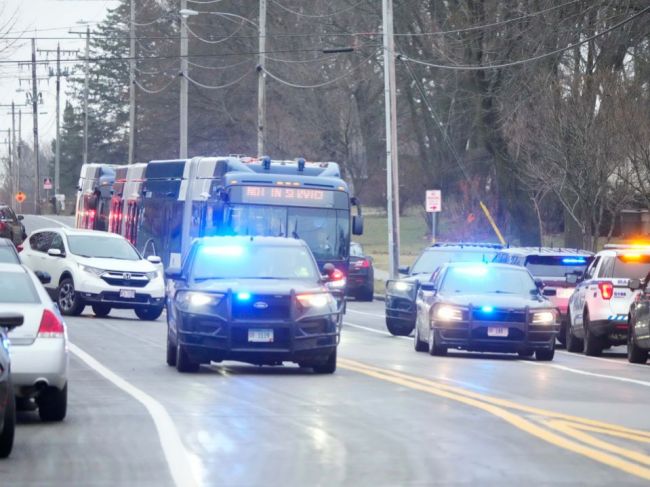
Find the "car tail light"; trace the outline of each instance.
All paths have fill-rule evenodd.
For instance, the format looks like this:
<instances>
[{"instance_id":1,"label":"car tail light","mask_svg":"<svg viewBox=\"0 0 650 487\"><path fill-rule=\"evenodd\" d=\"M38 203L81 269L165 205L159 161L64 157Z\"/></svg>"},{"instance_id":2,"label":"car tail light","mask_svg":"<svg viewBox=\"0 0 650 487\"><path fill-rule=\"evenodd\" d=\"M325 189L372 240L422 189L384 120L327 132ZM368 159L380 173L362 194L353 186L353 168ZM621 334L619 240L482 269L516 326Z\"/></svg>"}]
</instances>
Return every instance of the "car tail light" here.
<instances>
[{"instance_id":1,"label":"car tail light","mask_svg":"<svg viewBox=\"0 0 650 487\"><path fill-rule=\"evenodd\" d=\"M363 260L355 261L353 264L354 267L358 269L367 268L371 267L370 266L370 262L366 259L361 259Z\"/></svg>"},{"instance_id":2,"label":"car tail light","mask_svg":"<svg viewBox=\"0 0 650 487\"><path fill-rule=\"evenodd\" d=\"M334 281L339 281L345 278L345 274L340 270L339 269L335 269L332 273L331 276L331 280Z\"/></svg>"},{"instance_id":3,"label":"car tail light","mask_svg":"<svg viewBox=\"0 0 650 487\"><path fill-rule=\"evenodd\" d=\"M0 221L0 231L4 231L6 228L6 223Z\"/></svg>"},{"instance_id":4,"label":"car tail light","mask_svg":"<svg viewBox=\"0 0 650 487\"><path fill-rule=\"evenodd\" d=\"M46 308L43 313L38 332L38 336L44 338L58 338L63 337L65 331L63 323L59 317L52 311Z\"/></svg>"},{"instance_id":5,"label":"car tail light","mask_svg":"<svg viewBox=\"0 0 650 487\"><path fill-rule=\"evenodd\" d=\"M614 286L611 282L600 282L599 281L598 286L602 299L606 300L610 300L612 298Z\"/></svg>"},{"instance_id":6,"label":"car tail light","mask_svg":"<svg viewBox=\"0 0 650 487\"><path fill-rule=\"evenodd\" d=\"M16 245L16 249L18 253L22 252L23 248L23 245Z\"/></svg>"}]
</instances>

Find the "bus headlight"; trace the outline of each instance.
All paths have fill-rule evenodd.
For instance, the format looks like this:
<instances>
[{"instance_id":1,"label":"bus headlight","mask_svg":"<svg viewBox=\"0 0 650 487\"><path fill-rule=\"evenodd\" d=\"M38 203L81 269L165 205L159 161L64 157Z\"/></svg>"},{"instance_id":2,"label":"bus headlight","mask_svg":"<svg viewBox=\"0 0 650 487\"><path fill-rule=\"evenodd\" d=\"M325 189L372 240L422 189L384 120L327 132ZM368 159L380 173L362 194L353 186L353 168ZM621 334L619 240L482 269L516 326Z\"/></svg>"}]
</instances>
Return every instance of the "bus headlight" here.
<instances>
[{"instance_id":1,"label":"bus headlight","mask_svg":"<svg viewBox=\"0 0 650 487\"><path fill-rule=\"evenodd\" d=\"M555 313L552 311L540 311L533 313L532 320L532 324L539 325L551 325L555 323L556 319Z\"/></svg>"},{"instance_id":2,"label":"bus headlight","mask_svg":"<svg viewBox=\"0 0 650 487\"><path fill-rule=\"evenodd\" d=\"M223 294L218 294L187 291L181 291L176 294L175 300L177 307L183 311L187 311L191 312L200 310L218 305L223 298Z\"/></svg>"}]
</instances>

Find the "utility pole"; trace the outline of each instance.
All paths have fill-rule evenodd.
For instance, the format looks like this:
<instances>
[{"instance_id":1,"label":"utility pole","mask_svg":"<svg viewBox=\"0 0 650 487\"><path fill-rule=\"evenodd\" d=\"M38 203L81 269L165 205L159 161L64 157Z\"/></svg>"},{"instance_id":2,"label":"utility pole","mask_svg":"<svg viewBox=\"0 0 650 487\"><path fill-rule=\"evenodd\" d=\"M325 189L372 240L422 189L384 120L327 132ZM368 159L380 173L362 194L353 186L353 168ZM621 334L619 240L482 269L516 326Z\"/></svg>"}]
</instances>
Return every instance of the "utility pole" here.
<instances>
[{"instance_id":1,"label":"utility pole","mask_svg":"<svg viewBox=\"0 0 650 487\"><path fill-rule=\"evenodd\" d=\"M387 197L389 270L390 278L394 279L398 277L398 272L400 252L399 219L399 186L397 138L396 99L396 84L393 15L393 0L382 0L384 64L384 79L386 131Z\"/></svg>"},{"instance_id":2,"label":"utility pole","mask_svg":"<svg viewBox=\"0 0 650 487\"><path fill-rule=\"evenodd\" d=\"M36 66L36 42L35 38L32 38L32 99L33 121L33 138L35 166L34 203L35 214L40 214L40 171L38 129L38 92Z\"/></svg>"},{"instance_id":3,"label":"utility pole","mask_svg":"<svg viewBox=\"0 0 650 487\"><path fill-rule=\"evenodd\" d=\"M128 164L134 164L136 125L136 96L135 87L136 49L136 27L135 23L136 19L136 11L135 0L130 0L130 45L129 76L130 85L129 86L129 102L130 106L129 115L129 137Z\"/></svg>"},{"instance_id":4,"label":"utility pole","mask_svg":"<svg viewBox=\"0 0 650 487\"><path fill-rule=\"evenodd\" d=\"M259 57L257 69L258 75L258 124L257 133L258 157L263 156L265 151L265 135L266 105L265 62L266 58L265 54L266 48L266 30L267 8L267 0L260 0L259 21Z\"/></svg>"},{"instance_id":5,"label":"utility pole","mask_svg":"<svg viewBox=\"0 0 650 487\"><path fill-rule=\"evenodd\" d=\"M188 72L188 32L186 23L188 19L186 15L181 14L180 44L181 77L180 84L180 135L179 158L186 159L188 154L188 82L187 78ZM181 12L187 12L187 0L181 0Z\"/></svg>"},{"instance_id":6,"label":"utility pole","mask_svg":"<svg viewBox=\"0 0 650 487\"><path fill-rule=\"evenodd\" d=\"M3 108L11 108L10 114L12 118L11 127L8 140L10 153L9 154L10 167L9 170L9 188L12 195L16 193L16 181L14 176L17 157L16 156L16 132L15 109L15 104L12 100L12 103L0 105Z\"/></svg>"},{"instance_id":7,"label":"utility pole","mask_svg":"<svg viewBox=\"0 0 650 487\"><path fill-rule=\"evenodd\" d=\"M21 150L22 142L22 109L19 109L18 124L18 136L17 157L18 157L16 170L17 188L19 190L21 190L20 172L22 160L22 148ZM19 206L20 211L22 211L22 203L20 203Z\"/></svg>"},{"instance_id":8,"label":"utility pole","mask_svg":"<svg viewBox=\"0 0 650 487\"><path fill-rule=\"evenodd\" d=\"M83 152L83 164L88 164L88 140L89 136L88 129L88 117L89 77L89 55L90 33L90 27L87 26L86 31L85 62L84 99L84 129Z\"/></svg>"},{"instance_id":9,"label":"utility pole","mask_svg":"<svg viewBox=\"0 0 650 487\"><path fill-rule=\"evenodd\" d=\"M12 137L12 129L7 129L7 143L8 147L9 165L9 184L12 200L14 192L13 191L12 178L14 162L13 152Z\"/></svg>"}]
</instances>

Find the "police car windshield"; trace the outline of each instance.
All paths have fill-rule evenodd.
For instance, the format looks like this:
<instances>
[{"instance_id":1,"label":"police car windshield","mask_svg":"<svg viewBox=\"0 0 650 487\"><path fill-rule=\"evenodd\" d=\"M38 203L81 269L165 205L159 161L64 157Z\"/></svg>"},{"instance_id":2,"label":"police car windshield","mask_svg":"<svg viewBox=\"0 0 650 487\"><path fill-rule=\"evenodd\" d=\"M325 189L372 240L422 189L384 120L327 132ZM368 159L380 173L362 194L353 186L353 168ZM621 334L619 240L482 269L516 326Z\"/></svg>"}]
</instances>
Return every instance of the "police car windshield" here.
<instances>
[{"instance_id":1,"label":"police car windshield","mask_svg":"<svg viewBox=\"0 0 650 487\"><path fill-rule=\"evenodd\" d=\"M91 258L108 258L135 261L140 260L140 256L132 245L127 241L121 238L96 235L72 235L68 237L68 244L71 253L79 256Z\"/></svg>"},{"instance_id":2,"label":"police car windshield","mask_svg":"<svg viewBox=\"0 0 650 487\"><path fill-rule=\"evenodd\" d=\"M650 272L650 255L642 255L630 254L628 255L620 255L615 259L612 275L615 278L644 279Z\"/></svg>"},{"instance_id":3,"label":"police car windshield","mask_svg":"<svg viewBox=\"0 0 650 487\"><path fill-rule=\"evenodd\" d=\"M529 256L526 260L525 266L533 276L538 277L565 278L567 274L582 274L586 269L590 260L588 257L578 256Z\"/></svg>"},{"instance_id":4,"label":"police car windshield","mask_svg":"<svg viewBox=\"0 0 650 487\"><path fill-rule=\"evenodd\" d=\"M421 255L412 267L411 274L430 274L443 264L450 262L491 262L496 255L496 251L488 250L443 250L438 248L434 248L426 251Z\"/></svg>"},{"instance_id":5,"label":"police car windshield","mask_svg":"<svg viewBox=\"0 0 650 487\"><path fill-rule=\"evenodd\" d=\"M442 293L457 294L501 294L524 295L528 296L537 290L535 283L528 272L520 268L492 268L482 265L475 266L453 266L449 268L444 277L440 289Z\"/></svg>"},{"instance_id":6,"label":"police car windshield","mask_svg":"<svg viewBox=\"0 0 650 487\"><path fill-rule=\"evenodd\" d=\"M224 245L222 246L205 246L198 249L193 260L190 273L193 280L227 279L294 279L317 280L320 276L314 261L310 254L308 249L301 247L277 245Z\"/></svg>"}]
</instances>

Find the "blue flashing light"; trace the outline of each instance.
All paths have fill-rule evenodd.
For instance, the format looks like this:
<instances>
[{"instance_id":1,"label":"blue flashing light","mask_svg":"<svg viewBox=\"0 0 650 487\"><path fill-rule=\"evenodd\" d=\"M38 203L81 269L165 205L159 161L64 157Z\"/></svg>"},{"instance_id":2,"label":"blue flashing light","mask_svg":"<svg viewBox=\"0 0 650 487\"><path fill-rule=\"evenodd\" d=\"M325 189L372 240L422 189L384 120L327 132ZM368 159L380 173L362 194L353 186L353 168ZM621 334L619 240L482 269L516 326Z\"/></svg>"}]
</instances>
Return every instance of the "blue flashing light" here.
<instances>
[{"instance_id":1,"label":"blue flashing light","mask_svg":"<svg viewBox=\"0 0 650 487\"><path fill-rule=\"evenodd\" d=\"M251 294L248 292L238 292L236 296L238 301L247 301L251 299Z\"/></svg>"},{"instance_id":2,"label":"blue flashing light","mask_svg":"<svg viewBox=\"0 0 650 487\"><path fill-rule=\"evenodd\" d=\"M562 263L568 265L575 265L586 264L587 262L588 261L584 258L580 257L567 257L562 259Z\"/></svg>"},{"instance_id":3,"label":"blue flashing light","mask_svg":"<svg viewBox=\"0 0 650 487\"><path fill-rule=\"evenodd\" d=\"M456 273L476 277L482 277L488 274L488 267L485 265L477 265L475 266L464 266L454 267L453 270Z\"/></svg>"},{"instance_id":4,"label":"blue flashing light","mask_svg":"<svg viewBox=\"0 0 650 487\"><path fill-rule=\"evenodd\" d=\"M493 312L494 308L491 306L483 306L481 309L481 311L485 313L489 313Z\"/></svg>"},{"instance_id":5,"label":"blue flashing light","mask_svg":"<svg viewBox=\"0 0 650 487\"><path fill-rule=\"evenodd\" d=\"M241 246L204 246L201 251L210 255L228 257L237 257L241 256L244 252L244 248Z\"/></svg>"}]
</instances>

